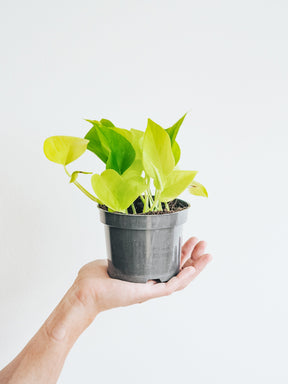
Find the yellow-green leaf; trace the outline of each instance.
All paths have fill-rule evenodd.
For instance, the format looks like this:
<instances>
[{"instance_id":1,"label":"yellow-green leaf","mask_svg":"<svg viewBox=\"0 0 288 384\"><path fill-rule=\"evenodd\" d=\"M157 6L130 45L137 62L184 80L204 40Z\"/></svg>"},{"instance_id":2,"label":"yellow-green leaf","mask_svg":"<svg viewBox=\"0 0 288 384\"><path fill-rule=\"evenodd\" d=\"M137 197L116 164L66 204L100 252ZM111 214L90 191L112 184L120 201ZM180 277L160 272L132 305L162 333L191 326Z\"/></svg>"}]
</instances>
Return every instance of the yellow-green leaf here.
<instances>
[{"instance_id":1,"label":"yellow-green leaf","mask_svg":"<svg viewBox=\"0 0 288 384\"><path fill-rule=\"evenodd\" d=\"M175 161L175 165L177 164L180 158L181 153L180 148L178 144L175 140L179 130L187 114L186 112L172 127L166 129L166 131L169 135L171 142L172 149Z\"/></svg>"},{"instance_id":2,"label":"yellow-green leaf","mask_svg":"<svg viewBox=\"0 0 288 384\"><path fill-rule=\"evenodd\" d=\"M165 177L172 171L175 165L175 162L171 146L171 143L169 135L164 129L154 122L152 120L148 119L147 127L144 135L143 150L143 164L146 174L150 177L154 179L154 183L157 189L162 190Z\"/></svg>"},{"instance_id":3,"label":"yellow-green leaf","mask_svg":"<svg viewBox=\"0 0 288 384\"><path fill-rule=\"evenodd\" d=\"M130 139L129 139L133 146L136 152L136 159L142 159L143 148L144 132L140 130L135 129L131 128L133 129L130 129Z\"/></svg>"},{"instance_id":4,"label":"yellow-green leaf","mask_svg":"<svg viewBox=\"0 0 288 384\"><path fill-rule=\"evenodd\" d=\"M134 162L131 165L125 172L128 172L135 171L140 177L144 169L142 157L143 151L143 146L144 132L139 130L133 129L129 130L131 131L126 130L125 134L126 136L125 137L129 140L133 147L136 153Z\"/></svg>"},{"instance_id":5,"label":"yellow-green leaf","mask_svg":"<svg viewBox=\"0 0 288 384\"><path fill-rule=\"evenodd\" d=\"M106 206L114 211L124 212L137 198L141 194L146 190L147 186L144 179L138 176L136 176L134 172L127 172L123 175L119 175L114 169L109 169L104 171L101 175L95 174L91 177L92 186L96 195Z\"/></svg>"},{"instance_id":6,"label":"yellow-green leaf","mask_svg":"<svg viewBox=\"0 0 288 384\"><path fill-rule=\"evenodd\" d=\"M180 158L181 152L179 145L175 140L172 145L172 150L175 161L175 166L178 163Z\"/></svg>"},{"instance_id":7,"label":"yellow-green leaf","mask_svg":"<svg viewBox=\"0 0 288 384\"><path fill-rule=\"evenodd\" d=\"M206 189L203 185L196 181L193 181L189 187L189 189L188 187L190 193L197 196L208 197L208 193Z\"/></svg>"},{"instance_id":8,"label":"yellow-green leaf","mask_svg":"<svg viewBox=\"0 0 288 384\"><path fill-rule=\"evenodd\" d=\"M139 176L141 176L141 175L143 171L143 165L142 160L138 159L138 160L135 159L133 163L131 165L123 174L124 176L127 173L133 172Z\"/></svg>"},{"instance_id":9,"label":"yellow-green leaf","mask_svg":"<svg viewBox=\"0 0 288 384\"><path fill-rule=\"evenodd\" d=\"M186 188L190 185L197 173L197 171L190 171L174 170L166 177L165 181L165 185L163 191L162 191L159 199L163 202L167 202L172 200L179 196Z\"/></svg>"},{"instance_id":10,"label":"yellow-green leaf","mask_svg":"<svg viewBox=\"0 0 288 384\"><path fill-rule=\"evenodd\" d=\"M100 122L90 120L94 124L93 126L86 135L85 138L89 140L88 149L97 155L106 165L106 169L114 169L120 174L130 167L135 158L135 151L131 143L123 134L124 130L114 127L104 125Z\"/></svg>"},{"instance_id":11,"label":"yellow-green leaf","mask_svg":"<svg viewBox=\"0 0 288 384\"><path fill-rule=\"evenodd\" d=\"M109 127L114 127L114 125L110 120L106 119L101 119L100 122L102 125Z\"/></svg>"},{"instance_id":12,"label":"yellow-green leaf","mask_svg":"<svg viewBox=\"0 0 288 384\"><path fill-rule=\"evenodd\" d=\"M172 127L166 129L166 130L170 137L171 141L172 145L173 144L175 140L179 130L187 114L186 112Z\"/></svg>"},{"instance_id":13,"label":"yellow-green leaf","mask_svg":"<svg viewBox=\"0 0 288 384\"><path fill-rule=\"evenodd\" d=\"M135 151L135 160L142 160L143 144L144 132L133 128L129 130L121 128L113 127L111 127L112 130L120 134L126 138L132 145Z\"/></svg>"},{"instance_id":14,"label":"yellow-green leaf","mask_svg":"<svg viewBox=\"0 0 288 384\"><path fill-rule=\"evenodd\" d=\"M46 156L49 160L59 164L66 165L72 162L78 158L86 151L89 141L81 138L68 136L53 136L46 139L44 143L44 152Z\"/></svg>"}]
</instances>

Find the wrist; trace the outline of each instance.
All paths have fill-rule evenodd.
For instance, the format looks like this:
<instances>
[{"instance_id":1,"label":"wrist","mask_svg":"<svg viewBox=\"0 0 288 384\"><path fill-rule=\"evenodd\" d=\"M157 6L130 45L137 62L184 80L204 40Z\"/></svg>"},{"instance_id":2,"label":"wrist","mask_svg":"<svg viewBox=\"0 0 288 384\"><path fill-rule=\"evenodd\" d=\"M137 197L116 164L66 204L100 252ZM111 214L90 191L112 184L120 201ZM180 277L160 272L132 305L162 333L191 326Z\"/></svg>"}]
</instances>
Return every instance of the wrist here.
<instances>
[{"instance_id":1,"label":"wrist","mask_svg":"<svg viewBox=\"0 0 288 384\"><path fill-rule=\"evenodd\" d=\"M45 331L49 339L53 342L60 342L70 346L72 346L81 334L91 323L95 318L99 312L97 306L88 300L81 290L79 290L78 286L74 284L67 292L61 301L51 314L44 324Z\"/></svg>"}]
</instances>

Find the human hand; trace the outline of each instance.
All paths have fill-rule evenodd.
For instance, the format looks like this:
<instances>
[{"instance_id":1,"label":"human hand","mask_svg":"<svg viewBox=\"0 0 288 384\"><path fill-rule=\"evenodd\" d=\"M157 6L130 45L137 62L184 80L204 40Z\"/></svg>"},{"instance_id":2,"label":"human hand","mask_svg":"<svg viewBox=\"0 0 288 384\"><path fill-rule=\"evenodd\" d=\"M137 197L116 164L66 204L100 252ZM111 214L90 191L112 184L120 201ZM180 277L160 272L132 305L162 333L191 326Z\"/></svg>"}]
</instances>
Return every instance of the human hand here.
<instances>
[{"instance_id":1,"label":"human hand","mask_svg":"<svg viewBox=\"0 0 288 384\"><path fill-rule=\"evenodd\" d=\"M145 284L132 283L110 278L107 273L107 260L95 260L81 268L75 282L33 338L14 360L0 372L0 381L4 383L12 381L16 383L48 383L55 384L58 378L67 355L73 344L94 319L99 312L116 307L140 303L153 298L169 295L186 287L203 269L211 259L210 255L205 253L206 244L202 241L198 242L197 238L192 237L182 246L181 263L181 272L166 283L157 283L151 280Z\"/></svg>"},{"instance_id":2,"label":"human hand","mask_svg":"<svg viewBox=\"0 0 288 384\"><path fill-rule=\"evenodd\" d=\"M132 305L132 304L141 303L150 299L169 295L186 287L205 267L211 259L211 254L205 254L206 243L203 241L198 242L197 237L192 237L183 245L181 255L181 270L178 275L169 280L167 283L157 283L154 281L150 281L144 284L138 283L133 283L110 278L107 272L107 260L97 260L89 263L81 268L73 285L72 290L78 302L86 308L92 321L99 312L116 307Z\"/></svg>"}]
</instances>

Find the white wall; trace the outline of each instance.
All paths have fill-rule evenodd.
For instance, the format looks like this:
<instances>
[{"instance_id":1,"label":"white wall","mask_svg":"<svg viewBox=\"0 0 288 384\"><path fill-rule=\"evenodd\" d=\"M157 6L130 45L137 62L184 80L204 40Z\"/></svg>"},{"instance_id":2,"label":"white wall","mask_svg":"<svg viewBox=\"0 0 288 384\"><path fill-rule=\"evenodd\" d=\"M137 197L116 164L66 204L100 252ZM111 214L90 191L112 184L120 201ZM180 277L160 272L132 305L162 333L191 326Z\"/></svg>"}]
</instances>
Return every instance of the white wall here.
<instances>
[{"instance_id":1,"label":"white wall","mask_svg":"<svg viewBox=\"0 0 288 384\"><path fill-rule=\"evenodd\" d=\"M181 168L199 170L198 180L206 185L210 195L208 200L190 197L192 206L189 222L185 227L185 238L191 235L207 240L214 259L205 272L185 291L170 297L130 308L103 313L78 341L68 358L59 383L131 383L164 382L237 384L272 383L287 383L287 267L287 132L288 4L285 0L201 1L127 1L18 1L2 2L0 15L1 63L0 84L0 184L0 367L9 362L40 326L74 279L78 269L89 260L105 257L105 245L96 207L69 183L62 169L46 160L42 152L43 139L54 134L84 136L89 126L83 118L108 118L120 126L144 129L148 116L167 127L188 110L192 109L179 135L182 152ZM91 153L71 167L100 171L102 165Z\"/></svg>"}]
</instances>

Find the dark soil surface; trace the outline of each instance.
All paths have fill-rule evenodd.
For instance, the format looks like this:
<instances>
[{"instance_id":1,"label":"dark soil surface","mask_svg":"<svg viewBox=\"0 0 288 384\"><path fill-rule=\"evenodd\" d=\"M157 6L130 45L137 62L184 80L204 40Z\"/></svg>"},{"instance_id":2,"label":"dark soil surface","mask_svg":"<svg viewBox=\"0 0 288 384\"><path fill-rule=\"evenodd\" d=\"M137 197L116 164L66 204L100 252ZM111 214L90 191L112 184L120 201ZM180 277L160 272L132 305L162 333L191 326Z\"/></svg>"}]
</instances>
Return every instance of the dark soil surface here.
<instances>
[{"instance_id":1,"label":"dark soil surface","mask_svg":"<svg viewBox=\"0 0 288 384\"><path fill-rule=\"evenodd\" d=\"M162 203L162 211L155 211L151 212L143 213L143 203L140 197L139 197L135 200L134 204L137 214L146 215L158 215L177 212L185 209L189 206L188 205L187 203L181 200L175 199L169 202L168 203L168 204L170 211L166 210L165 205L166 204ZM100 208L107 211L108 210L107 206L103 205L99 205ZM130 207L129 206L128 211L129 214L133 214L132 208Z\"/></svg>"}]
</instances>

